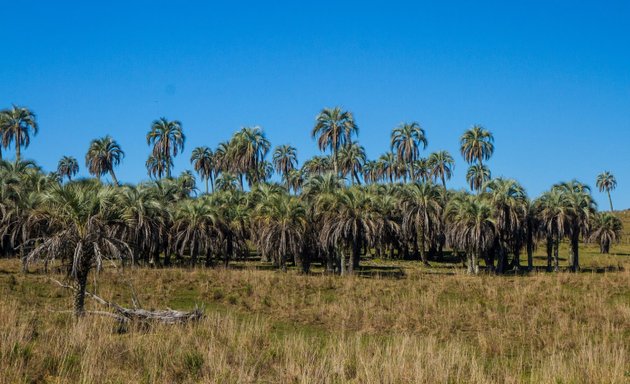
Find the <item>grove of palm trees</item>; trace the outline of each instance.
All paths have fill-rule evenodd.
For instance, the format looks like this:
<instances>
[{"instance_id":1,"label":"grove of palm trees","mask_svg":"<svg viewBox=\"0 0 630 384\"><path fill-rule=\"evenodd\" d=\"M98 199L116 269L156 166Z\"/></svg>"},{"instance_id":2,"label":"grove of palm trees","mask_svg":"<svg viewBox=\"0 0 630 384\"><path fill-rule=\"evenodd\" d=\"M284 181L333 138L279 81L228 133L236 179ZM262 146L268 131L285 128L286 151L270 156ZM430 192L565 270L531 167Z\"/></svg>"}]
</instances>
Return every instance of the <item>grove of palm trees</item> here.
<instances>
[{"instance_id":1,"label":"grove of palm trees","mask_svg":"<svg viewBox=\"0 0 630 384\"><path fill-rule=\"evenodd\" d=\"M416 122L404 122L393 128L383 155L370 160L359 140L360 129L352 112L339 107L322 109L309 128L321 154L298 164L298 149L286 142L273 146L260 127L241 127L224 143L187 143L184 123L162 117L147 125L146 143L151 151L146 163L148 180L120 184L115 171L124 166L125 149L109 134L93 140L85 150L85 162L63 155L56 170L44 170L30 159L38 156L27 148L40 129L35 113L25 106L11 106L0 113L0 290L2 298L0 367L9 382L142 381L281 382L625 382L630 371L630 289L627 257L630 251L623 223L629 224L627 213L612 211L616 179L609 171L580 182L564 174L540 196L531 196L517 180L491 172L496 140L490 130L478 125L462 130L459 155L440 150L429 152L431 132ZM124 303L142 303L153 308L204 306L205 318L198 323L175 326L154 324L115 330L116 321L93 299L95 292ZM607 193L611 209L599 211L588 183ZM448 189L454 172L465 172L470 190ZM190 149L190 169L176 174L173 159ZM125 344L122 362L116 363L117 343ZM51 279L64 280L71 289L56 287ZM84 166L91 178L75 177ZM163 348L152 352L151 343ZM121 365L115 373L109 364Z\"/></svg>"}]
</instances>

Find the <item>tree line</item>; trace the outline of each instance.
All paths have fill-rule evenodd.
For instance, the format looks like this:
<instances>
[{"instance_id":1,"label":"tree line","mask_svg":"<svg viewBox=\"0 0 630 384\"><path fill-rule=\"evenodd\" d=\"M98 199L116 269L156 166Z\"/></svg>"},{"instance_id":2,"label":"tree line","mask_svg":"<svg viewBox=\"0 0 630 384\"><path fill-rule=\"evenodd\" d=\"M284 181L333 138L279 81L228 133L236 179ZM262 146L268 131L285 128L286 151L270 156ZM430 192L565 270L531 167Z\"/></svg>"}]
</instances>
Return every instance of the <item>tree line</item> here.
<instances>
[{"instance_id":1,"label":"tree line","mask_svg":"<svg viewBox=\"0 0 630 384\"><path fill-rule=\"evenodd\" d=\"M359 129L352 113L338 108L322 109L311 132L319 148L328 154L311 158L298 167L297 148L285 144L273 148L260 127L243 128L213 149L203 146L193 149L190 163L204 185L199 192L195 175L190 170L172 177L173 159L183 152L186 139L180 122L161 118L153 122L145 138L151 152L145 164L150 180L136 184L119 185L115 172L125 153L115 140L108 136L91 141L85 157L85 167L94 178L73 180L80 167L74 157L63 156L54 172L46 173L35 162L22 160L20 149L27 147L39 130L34 113L27 108L15 106L0 112L0 150L15 149L15 162L0 161L0 251L3 256L20 256L26 269L33 260L60 260L78 285L75 308L81 314L88 274L94 268L100 268L105 259L123 259L135 264L160 266L179 265L228 266L231 260L248 257L254 251L283 271L291 264L306 274L316 262L328 273L354 274L365 257L415 259L426 265L446 260L460 260L470 274L479 274L481 260L486 270L493 273L533 269L534 247L546 246L548 271L560 271L560 242L568 241L569 270L576 271L580 269L579 244L583 241L596 242L605 254L621 235L621 220L613 214L610 192L617 185L614 176L607 171L596 177L597 188L608 193L611 211L599 213L588 186L576 180L557 184L537 198L530 198L522 185L512 178L492 177L488 164L494 151L493 133L476 124L460 137L460 153L469 166L466 176L471 192L450 190L446 183L453 175L455 160L447 151L437 151L424 158L419 155L428 145L426 131L416 122L402 123L391 132L391 150L375 160L369 160L357 139ZM280 175L280 183L269 181L274 171ZM100 180L103 175L111 175L111 185Z\"/></svg>"}]
</instances>

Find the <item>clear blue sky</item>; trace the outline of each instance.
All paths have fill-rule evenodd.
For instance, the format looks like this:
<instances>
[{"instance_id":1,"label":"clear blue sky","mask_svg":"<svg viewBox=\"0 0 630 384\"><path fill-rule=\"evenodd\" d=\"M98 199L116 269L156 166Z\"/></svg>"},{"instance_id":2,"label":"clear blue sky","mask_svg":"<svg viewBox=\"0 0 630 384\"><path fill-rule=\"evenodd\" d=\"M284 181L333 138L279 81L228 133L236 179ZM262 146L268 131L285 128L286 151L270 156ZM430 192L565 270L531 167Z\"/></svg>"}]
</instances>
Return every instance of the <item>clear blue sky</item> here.
<instances>
[{"instance_id":1,"label":"clear blue sky","mask_svg":"<svg viewBox=\"0 0 630 384\"><path fill-rule=\"evenodd\" d=\"M298 147L301 161L319 152L309 134L316 115L322 107L340 105L354 112L360 128L359 140L373 159L388 149L391 129L402 121L418 121L427 130L430 151L448 149L458 160L451 187L464 187L466 166L458 152L458 139L464 130L477 122L495 133L496 153L488 163L494 175L516 177L534 197L555 182L577 178L593 186L597 173L610 169L617 177L619 186L612 196L618 208L630 208L630 4L626 1L496 1L448 1L430 4L343 2L256 2L234 1L215 4L189 1L103 2L2 1L2 54L0 58L0 108L14 103L27 106L37 113L41 131L24 154L52 171L62 154L78 157L84 175L84 154L91 139L110 133L121 145L127 156L117 171L122 181L133 182L147 178L144 163L149 152L144 138L152 120L162 116L182 121L187 138L185 152L175 160L175 173L189 168L190 151L197 145L215 146L242 126L261 125L274 145L288 143ZM602 209L608 206L604 195L593 191Z\"/></svg>"}]
</instances>

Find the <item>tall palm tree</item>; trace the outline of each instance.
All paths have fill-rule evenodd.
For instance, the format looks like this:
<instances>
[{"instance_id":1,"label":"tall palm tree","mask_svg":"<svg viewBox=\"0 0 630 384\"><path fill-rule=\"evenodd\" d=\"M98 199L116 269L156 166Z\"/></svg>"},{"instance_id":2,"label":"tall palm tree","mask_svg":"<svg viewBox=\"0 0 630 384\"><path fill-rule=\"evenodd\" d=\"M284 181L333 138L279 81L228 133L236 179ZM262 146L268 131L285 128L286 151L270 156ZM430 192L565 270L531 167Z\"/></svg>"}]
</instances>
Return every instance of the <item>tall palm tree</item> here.
<instances>
[{"instance_id":1,"label":"tall palm tree","mask_svg":"<svg viewBox=\"0 0 630 384\"><path fill-rule=\"evenodd\" d=\"M242 176L247 175L250 180L250 185L264 181L267 170L262 164L270 148L271 144L260 127L245 127L234 134L230 142L227 157L231 163L231 168L234 172L239 174L242 187Z\"/></svg>"},{"instance_id":2,"label":"tall palm tree","mask_svg":"<svg viewBox=\"0 0 630 384\"><path fill-rule=\"evenodd\" d=\"M271 196L257 205L254 221L257 229L254 233L255 244L259 250L277 260L282 270L287 271L286 262L291 255L300 266L304 272L308 272L308 260L302 260L303 249L308 224L306 207L299 199L280 193Z\"/></svg>"},{"instance_id":3,"label":"tall palm tree","mask_svg":"<svg viewBox=\"0 0 630 384\"><path fill-rule=\"evenodd\" d=\"M550 250L553 254L553 271L559 272L559 246L560 242L569 232L569 227L570 213L566 199L566 195L558 188L552 188L550 191L543 193L536 203L538 207L539 214L542 226L548 239L548 244L551 248ZM548 271L552 271L552 265L551 254L548 253L547 267Z\"/></svg>"},{"instance_id":4,"label":"tall palm tree","mask_svg":"<svg viewBox=\"0 0 630 384\"><path fill-rule=\"evenodd\" d=\"M475 164L470 166L467 172L466 176L466 180L473 191L481 192L484 185L487 181L491 179L491 173L488 167L484 165L480 164Z\"/></svg>"},{"instance_id":5,"label":"tall palm tree","mask_svg":"<svg viewBox=\"0 0 630 384\"><path fill-rule=\"evenodd\" d=\"M59 160L57 168L57 172L61 178L67 177L70 182L73 176L78 173L79 167L77 159L73 157L69 156L64 156Z\"/></svg>"},{"instance_id":6,"label":"tall palm tree","mask_svg":"<svg viewBox=\"0 0 630 384\"><path fill-rule=\"evenodd\" d=\"M200 251L208 248L212 238L217 238L223 230L223 224L220 213L214 206L202 198L193 200L187 199L182 201L175 209L175 214L172 229L175 247L178 248L178 253L183 254L186 248L189 250L191 258L190 262L192 266L196 265Z\"/></svg>"},{"instance_id":7,"label":"tall palm tree","mask_svg":"<svg viewBox=\"0 0 630 384\"><path fill-rule=\"evenodd\" d=\"M289 179L289 174L296 169L297 165L297 150L295 147L288 145L280 145L274 149L272 158L274 167L276 171L280 174L282 178L285 182L287 190L291 189L290 188Z\"/></svg>"},{"instance_id":8,"label":"tall palm tree","mask_svg":"<svg viewBox=\"0 0 630 384\"><path fill-rule=\"evenodd\" d=\"M310 159L304 162L302 166L302 171L306 177L320 175L333 171L332 165L329 156L315 156Z\"/></svg>"},{"instance_id":9,"label":"tall palm tree","mask_svg":"<svg viewBox=\"0 0 630 384\"><path fill-rule=\"evenodd\" d=\"M421 260L425 265L429 265L426 255L425 248L425 244L430 243L432 238L436 233L435 227L443 211L440 202L440 191L431 183L414 183L402 189L402 196L403 228L408 232L415 234L420 242L419 248Z\"/></svg>"},{"instance_id":10,"label":"tall palm tree","mask_svg":"<svg viewBox=\"0 0 630 384\"><path fill-rule=\"evenodd\" d=\"M594 228L589 237L589 241L597 242L600 246L600 252L604 254L609 254L611 244L620 242L623 226L622 221L617 216L612 213L599 213L594 216L592 227Z\"/></svg>"},{"instance_id":11,"label":"tall palm tree","mask_svg":"<svg viewBox=\"0 0 630 384\"><path fill-rule=\"evenodd\" d=\"M597 176L596 184L600 192L606 191L609 200L610 206L610 211L613 212L613 205L610 192L616 188L617 184L616 178L613 174L608 171L605 171Z\"/></svg>"},{"instance_id":12,"label":"tall palm tree","mask_svg":"<svg viewBox=\"0 0 630 384\"><path fill-rule=\"evenodd\" d=\"M86 155L86 166L90 174L97 176L99 179L104 174L109 173L115 185L119 185L118 181L115 175L114 167L120 164L125 155L120 146L115 140L108 135L102 138L92 140Z\"/></svg>"},{"instance_id":13,"label":"tall palm tree","mask_svg":"<svg viewBox=\"0 0 630 384\"><path fill-rule=\"evenodd\" d=\"M510 179L497 178L487 182L484 189L488 191L487 198L493 209L498 238L499 265L498 272L502 273L506 267L508 251L514 254L513 265L515 269L520 269L520 251L524 242L525 232L525 221L527 213L527 196L525 190L517 181Z\"/></svg>"},{"instance_id":14,"label":"tall palm tree","mask_svg":"<svg viewBox=\"0 0 630 384\"><path fill-rule=\"evenodd\" d=\"M474 125L471 129L467 130L462 136L460 140L460 151L465 160L470 164L477 162L481 165L483 165L483 160L488 160L492 155L494 151L494 138L491 132L478 125Z\"/></svg>"},{"instance_id":15,"label":"tall palm tree","mask_svg":"<svg viewBox=\"0 0 630 384\"><path fill-rule=\"evenodd\" d=\"M2 157L1 147L7 148L13 142L15 143L16 155L16 162L21 162L21 147L28 147L31 135L35 136L38 132L38 126L35 114L26 107L20 107L13 105L11 109L7 109L0 112L0 161Z\"/></svg>"},{"instance_id":16,"label":"tall palm tree","mask_svg":"<svg viewBox=\"0 0 630 384\"><path fill-rule=\"evenodd\" d=\"M165 173L167 178L171 178L172 157L176 157L178 153L184 150L185 136L183 132L181 122L176 120L170 121L163 117L152 122L150 131L146 135L147 145L153 145L152 153L155 159L160 158L165 166Z\"/></svg>"},{"instance_id":17,"label":"tall palm tree","mask_svg":"<svg viewBox=\"0 0 630 384\"><path fill-rule=\"evenodd\" d=\"M214 155L211 149L207 147L203 146L204 147L196 147L193 151L191 157L191 162L195 170L205 182L206 195L209 192L209 180L212 187L212 191L214 192L214 174L215 164Z\"/></svg>"},{"instance_id":18,"label":"tall palm tree","mask_svg":"<svg viewBox=\"0 0 630 384\"><path fill-rule=\"evenodd\" d=\"M338 162L339 170L344 177L350 174L350 179L352 183L361 184L359 176L362 172L363 166L367 160L364 147L355 142L341 148L338 154Z\"/></svg>"},{"instance_id":19,"label":"tall palm tree","mask_svg":"<svg viewBox=\"0 0 630 384\"><path fill-rule=\"evenodd\" d=\"M447 233L447 238L452 247L465 251L468 257L468 261L467 265L469 274L478 274L479 269L478 262L482 255L490 249L494 243L497 233L496 224L492 206L484 199L478 196L473 196L465 194L454 198L447 204L446 215L449 225L449 229Z\"/></svg>"},{"instance_id":20,"label":"tall palm tree","mask_svg":"<svg viewBox=\"0 0 630 384\"><path fill-rule=\"evenodd\" d=\"M316 123L312 131L312 137L317 139L319 149L323 151L330 149L333 161L333 168L335 173L339 174L338 153L342 146L352 143L352 136L358 134L358 127L351 112L345 111L338 107L333 108L324 108L316 118Z\"/></svg>"},{"instance_id":21,"label":"tall palm tree","mask_svg":"<svg viewBox=\"0 0 630 384\"><path fill-rule=\"evenodd\" d=\"M339 254L338 262L341 275L354 273L354 268L358 266L361 248L365 245L373 245L383 225L380 213L376 208L373 197L363 189L358 188L342 189L342 190L319 202L320 206L320 212L324 212L320 236L320 242L326 246L334 248ZM349 262L346 269L346 252L350 248Z\"/></svg>"},{"instance_id":22,"label":"tall palm tree","mask_svg":"<svg viewBox=\"0 0 630 384\"><path fill-rule=\"evenodd\" d=\"M82 184L71 183L61 186L56 186L42 195L43 202L41 208L34 210L29 219L32 226L45 225L48 229L46 235L36 240L38 244L27 254L27 262L38 259L48 259L58 258L68 262L68 273L74 280L76 287L74 310L76 316L82 316L84 312L84 304L89 272L94 268L100 269L104 259L113 258L117 259L126 256L133 257L130 247L122 238L122 231L126 224L115 201L115 191L109 187L102 187L97 184L82 183Z\"/></svg>"},{"instance_id":23,"label":"tall palm tree","mask_svg":"<svg viewBox=\"0 0 630 384\"><path fill-rule=\"evenodd\" d=\"M446 180L451 178L452 176L455 163L453 158L448 151L442 150L444 151L435 152L430 155L428 159L428 167L433 178L441 180L443 186L446 190Z\"/></svg>"},{"instance_id":24,"label":"tall palm tree","mask_svg":"<svg viewBox=\"0 0 630 384\"><path fill-rule=\"evenodd\" d=\"M415 161L418 160L420 147L426 149L428 142L425 131L416 121L411 123L402 123L397 127L393 129L391 136L391 149L396 152L398 160L405 163L410 166L412 180L416 181L416 176L414 169Z\"/></svg>"},{"instance_id":25,"label":"tall palm tree","mask_svg":"<svg viewBox=\"0 0 630 384\"><path fill-rule=\"evenodd\" d=\"M565 205L568 210L568 233L570 241L571 270L576 273L579 269L579 240L581 235L586 239L589 235L591 222L596 210L596 204L593 199L588 186L580 182L573 180L573 181L557 184L553 188L559 190L564 196Z\"/></svg>"}]
</instances>

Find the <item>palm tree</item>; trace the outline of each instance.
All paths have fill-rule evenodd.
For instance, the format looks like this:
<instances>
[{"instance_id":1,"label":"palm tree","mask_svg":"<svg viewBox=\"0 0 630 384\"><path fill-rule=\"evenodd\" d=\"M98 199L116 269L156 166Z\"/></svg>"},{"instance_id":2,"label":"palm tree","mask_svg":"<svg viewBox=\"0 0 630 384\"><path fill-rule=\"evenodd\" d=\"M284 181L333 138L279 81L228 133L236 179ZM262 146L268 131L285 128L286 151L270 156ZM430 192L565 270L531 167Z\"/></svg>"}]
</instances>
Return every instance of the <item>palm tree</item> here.
<instances>
[{"instance_id":1,"label":"palm tree","mask_svg":"<svg viewBox=\"0 0 630 384\"><path fill-rule=\"evenodd\" d=\"M428 143L425 131L416 121L411 123L402 123L397 127L393 129L391 136L391 149L396 152L398 160L410 165L411 175L412 180L416 181L414 169L415 161L418 159L420 146L422 146L422 149L426 149Z\"/></svg>"},{"instance_id":2,"label":"palm tree","mask_svg":"<svg viewBox=\"0 0 630 384\"><path fill-rule=\"evenodd\" d=\"M484 185L491 177L491 173L488 167L484 165L480 164L475 164L470 166L468 170L466 175L466 179L472 191L476 191L479 193Z\"/></svg>"},{"instance_id":3,"label":"palm tree","mask_svg":"<svg viewBox=\"0 0 630 384\"><path fill-rule=\"evenodd\" d=\"M460 151L465 160L470 164L477 162L481 165L483 165L483 160L488 160L492 155L494 151L494 138L492 134L481 126L475 124L471 129L467 130L462 136L460 140Z\"/></svg>"},{"instance_id":4,"label":"palm tree","mask_svg":"<svg viewBox=\"0 0 630 384\"><path fill-rule=\"evenodd\" d=\"M38 259L48 260L58 258L68 262L68 273L73 279L76 285L76 291L74 303L75 316L81 316L85 313L84 306L88 275L93 268L100 269L104 259L119 259L127 255L133 258L133 254L127 243L121 239L121 234L126 224L115 202L115 190L92 183L71 183L61 186L57 186L42 194L42 206L31 213L29 220L31 226L44 226L48 228L45 236L34 240L37 244L27 255L27 262Z\"/></svg>"},{"instance_id":5,"label":"palm tree","mask_svg":"<svg viewBox=\"0 0 630 384\"><path fill-rule=\"evenodd\" d=\"M328 149L332 152L333 166L335 173L339 174L338 153L341 147L348 145L352 142L352 136L358 134L358 127L351 112L345 111L338 107L333 108L324 108L316 118L316 123L312 131L312 137L318 139L318 146L321 151Z\"/></svg>"},{"instance_id":6,"label":"palm tree","mask_svg":"<svg viewBox=\"0 0 630 384\"><path fill-rule=\"evenodd\" d=\"M386 152L385 154L381 155L377 161L377 166L379 175L382 180L387 180L391 183L400 176L399 167L399 162L396 156L393 152Z\"/></svg>"},{"instance_id":7,"label":"palm tree","mask_svg":"<svg viewBox=\"0 0 630 384\"><path fill-rule=\"evenodd\" d=\"M431 154L428 159L428 166L430 173L437 181L438 177L442 182L442 186L446 189L446 180L451 178L453 173L454 165L455 163L453 158L448 151L443 150L443 151L436 152Z\"/></svg>"},{"instance_id":8,"label":"palm tree","mask_svg":"<svg viewBox=\"0 0 630 384\"><path fill-rule=\"evenodd\" d=\"M163 158L159 155L150 154L145 164L149 177L156 179L161 179L166 173L167 168L173 165L172 159L170 156L167 161L167 159Z\"/></svg>"},{"instance_id":9,"label":"palm tree","mask_svg":"<svg viewBox=\"0 0 630 384\"><path fill-rule=\"evenodd\" d=\"M212 187L212 191L214 192L214 174L215 164L214 155L211 149L207 147L203 146L204 147L198 147L193 150L191 157L191 162L195 170L205 182L206 195L209 192L209 180Z\"/></svg>"},{"instance_id":10,"label":"palm tree","mask_svg":"<svg viewBox=\"0 0 630 384\"><path fill-rule=\"evenodd\" d=\"M617 216L612 213L602 213L595 215L592 226L593 230L588 240L599 243L600 247L600 252L604 254L609 254L611 244L620 242L623 226L622 221Z\"/></svg>"},{"instance_id":11,"label":"palm tree","mask_svg":"<svg viewBox=\"0 0 630 384\"><path fill-rule=\"evenodd\" d=\"M318 202L319 210L323 217L320 235L320 242L326 247L333 247L339 254L339 268L341 275L354 273L354 269L359 266L360 251L363 246L373 245L380 234L383 224L380 212L376 209L375 202L372 196L364 190L359 188L343 189L327 198ZM350 258L346 268L346 250L350 248Z\"/></svg>"},{"instance_id":12,"label":"palm tree","mask_svg":"<svg viewBox=\"0 0 630 384\"><path fill-rule=\"evenodd\" d=\"M553 271L559 272L559 246L560 242L569 232L569 226L570 214L566 200L566 195L562 193L559 188L552 188L550 191L546 192L538 199L536 203L538 207L539 215L543 229L548 239L548 246L553 254ZM552 266L551 253L548 251L547 269L551 272Z\"/></svg>"},{"instance_id":13,"label":"palm tree","mask_svg":"<svg viewBox=\"0 0 630 384\"><path fill-rule=\"evenodd\" d=\"M27 108L13 105L11 109L7 109L0 112L0 161L2 157L1 147L7 148L13 142L15 142L16 156L15 162L20 162L21 158L21 147L28 147L30 140L31 133L34 137L38 132L38 126L35 114Z\"/></svg>"},{"instance_id":14,"label":"palm tree","mask_svg":"<svg viewBox=\"0 0 630 384\"><path fill-rule=\"evenodd\" d=\"M447 238L452 247L465 251L468 257L468 261L467 265L469 274L478 274L479 269L478 262L482 255L490 249L494 243L497 233L496 224L492 206L484 199L478 196L473 196L465 194L456 197L451 200L447 206L446 215L448 221L450 225L447 234Z\"/></svg>"},{"instance_id":15,"label":"palm tree","mask_svg":"<svg viewBox=\"0 0 630 384\"><path fill-rule=\"evenodd\" d=\"M73 176L77 173L79 169L78 162L75 157L68 156L64 156L58 161L57 171L58 175L62 178L67 177L70 182Z\"/></svg>"},{"instance_id":16,"label":"palm tree","mask_svg":"<svg viewBox=\"0 0 630 384\"><path fill-rule=\"evenodd\" d=\"M250 181L250 185L264 181L267 171L266 167L261 166L270 148L271 144L260 127L245 127L234 134L228 148L227 158L231 163L231 169L235 172L239 174L242 188L242 176L247 175Z\"/></svg>"},{"instance_id":17,"label":"palm tree","mask_svg":"<svg viewBox=\"0 0 630 384\"><path fill-rule=\"evenodd\" d=\"M556 185L552 188L559 190L564 196L564 202L569 214L568 217L568 233L570 241L571 270L576 273L579 269L579 239L581 235L586 239L589 234L591 221L596 211L596 204L593 199L590 192L590 188L584 184L574 180Z\"/></svg>"},{"instance_id":18,"label":"palm tree","mask_svg":"<svg viewBox=\"0 0 630 384\"><path fill-rule=\"evenodd\" d=\"M254 234L254 239L258 250L278 261L282 270L286 271L286 261L291 255L304 272L308 271L308 261L302 258L308 223L306 206L298 199L279 192L271 196L257 205L254 219L257 230Z\"/></svg>"},{"instance_id":19,"label":"palm tree","mask_svg":"<svg viewBox=\"0 0 630 384\"><path fill-rule=\"evenodd\" d=\"M287 190L291 189L290 188L289 177L290 173L296 169L297 165L297 150L295 147L288 145L280 145L274 149L272 158L274 167L276 171L280 174L282 178L285 182Z\"/></svg>"},{"instance_id":20,"label":"palm tree","mask_svg":"<svg viewBox=\"0 0 630 384\"><path fill-rule=\"evenodd\" d=\"M362 172L362 168L366 161L366 156L364 147L355 142L340 148L338 155L338 162L339 170L345 178L349 173L352 184L356 183L360 185L361 184L359 176Z\"/></svg>"},{"instance_id":21,"label":"palm tree","mask_svg":"<svg viewBox=\"0 0 630 384\"><path fill-rule=\"evenodd\" d=\"M329 156L315 156L305 162L302 167L302 171L306 177L317 175L321 175L333 170Z\"/></svg>"},{"instance_id":22,"label":"palm tree","mask_svg":"<svg viewBox=\"0 0 630 384\"><path fill-rule=\"evenodd\" d=\"M118 143L109 136L98 139L94 139L90 144L86 157L86 166L90 174L97 176L99 179L104 174L109 173L114 184L118 186L118 181L114 172L114 167L120 164L125 155Z\"/></svg>"},{"instance_id":23,"label":"palm tree","mask_svg":"<svg viewBox=\"0 0 630 384\"><path fill-rule=\"evenodd\" d=\"M176 120L170 121L163 117L152 122L151 130L146 134L147 145L153 145L152 154L154 158L161 160L165 166L165 173L167 178L171 177L172 158L184 149L185 136L182 130L181 122Z\"/></svg>"},{"instance_id":24,"label":"palm tree","mask_svg":"<svg viewBox=\"0 0 630 384\"><path fill-rule=\"evenodd\" d=\"M196 265L200 250L208 248L213 238L217 238L222 231L224 225L218 210L204 199L197 199L193 200L187 199L181 202L175 209L175 213L172 230L174 241L174 245L178 250L178 254L183 254L185 249L188 248L191 258L190 262L192 266Z\"/></svg>"},{"instance_id":25,"label":"palm tree","mask_svg":"<svg viewBox=\"0 0 630 384\"><path fill-rule=\"evenodd\" d=\"M420 242L419 248L421 260L425 265L429 265L426 255L425 248L425 244L430 243L432 236L436 234L435 226L442 214L442 207L440 204L440 191L432 183L414 183L405 187L401 192L402 197L403 227L407 232L414 234ZM414 240L414 245L416 244L416 240Z\"/></svg>"},{"instance_id":26,"label":"palm tree","mask_svg":"<svg viewBox=\"0 0 630 384\"><path fill-rule=\"evenodd\" d=\"M239 182L236 176L230 173L225 172L217 177L216 182L216 186L217 190L222 191L234 191L239 190Z\"/></svg>"},{"instance_id":27,"label":"palm tree","mask_svg":"<svg viewBox=\"0 0 630 384\"><path fill-rule=\"evenodd\" d=\"M498 272L502 273L506 267L508 251L514 254L513 265L515 269L520 269L520 251L524 242L525 232L524 226L527 213L527 196L525 190L517 181L510 179L497 178L487 182L484 189L488 191L487 198L489 202L493 207L494 216L498 237L498 241L499 263Z\"/></svg>"},{"instance_id":28,"label":"palm tree","mask_svg":"<svg viewBox=\"0 0 630 384\"><path fill-rule=\"evenodd\" d=\"M607 193L610 205L610 211L613 212L613 205L610 192L616 188L617 184L616 178L611 172L605 171L597 176L596 184L600 192L606 191Z\"/></svg>"},{"instance_id":29,"label":"palm tree","mask_svg":"<svg viewBox=\"0 0 630 384\"><path fill-rule=\"evenodd\" d=\"M287 192L291 192L292 189L296 195L300 190L301 190L304 182L303 171L295 169L289 172L286 177L287 183Z\"/></svg>"}]
</instances>

